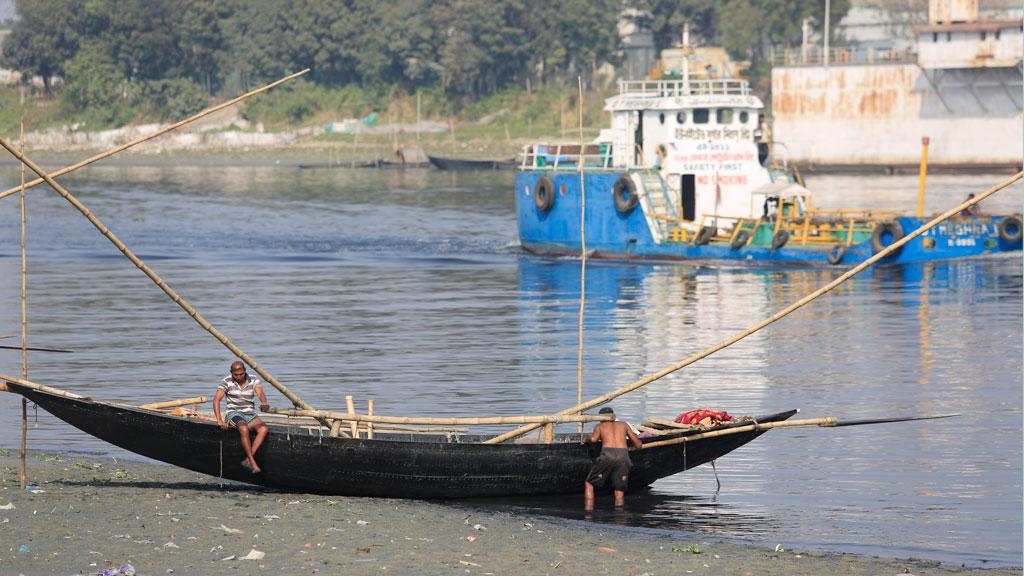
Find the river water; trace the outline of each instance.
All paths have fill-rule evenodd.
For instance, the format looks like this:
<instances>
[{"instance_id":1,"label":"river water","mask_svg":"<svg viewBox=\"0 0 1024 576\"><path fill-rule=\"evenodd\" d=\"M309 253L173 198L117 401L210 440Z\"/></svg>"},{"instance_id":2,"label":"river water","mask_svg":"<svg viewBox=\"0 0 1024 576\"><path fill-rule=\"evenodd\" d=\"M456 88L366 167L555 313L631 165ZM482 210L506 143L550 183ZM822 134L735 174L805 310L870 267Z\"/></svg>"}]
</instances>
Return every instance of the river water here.
<instances>
[{"instance_id":1,"label":"river water","mask_svg":"<svg viewBox=\"0 0 1024 576\"><path fill-rule=\"evenodd\" d=\"M62 181L219 329L314 406L341 408L350 393L361 411L374 398L376 413L399 415L510 415L551 413L575 403L579 262L526 256L518 249L510 173L309 169L254 165L241 167L179 166L96 167ZM873 268L794 315L724 351L612 403L621 417L634 422L705 406L755 416L799 406L802 417L835 416L841 419L962 413L958 418L873 426L775 430L718 461L719 493L713 469L706 466L656 483L650 493L631 497L624 512L612 512L606 500L586 519L573 498L456 504L495 507L633 527L799 548L927 558L976 566L1022 564L1022 258L1014 256ZM30 344L75 350L73 354L30 353L30 379L99 398L138 402L211 394L232 359L54 192L41 188L29 192L29 286ZM583 397L590 398L659 370L744 329L838 275L837 269L592 262L587 270ZM817 207L913 209L917 177L811 177ZM0 335L19 331L18 202L12 197L0 202ZM30 415L31 448L126 456L41 412ZM938 211L1002 179L996 176L936 177L929 179L928 211ZM16 447L21 405L13 395L0 397L0 446ZM1018 185L985 202L983 210L1020 212L1022 188ZM0 373L20 374L20 352L0 350ZM3 186L16 184L16 171L0 167ZM271 404L289 404L271 391Z\"/></svg>"}]
</instances>

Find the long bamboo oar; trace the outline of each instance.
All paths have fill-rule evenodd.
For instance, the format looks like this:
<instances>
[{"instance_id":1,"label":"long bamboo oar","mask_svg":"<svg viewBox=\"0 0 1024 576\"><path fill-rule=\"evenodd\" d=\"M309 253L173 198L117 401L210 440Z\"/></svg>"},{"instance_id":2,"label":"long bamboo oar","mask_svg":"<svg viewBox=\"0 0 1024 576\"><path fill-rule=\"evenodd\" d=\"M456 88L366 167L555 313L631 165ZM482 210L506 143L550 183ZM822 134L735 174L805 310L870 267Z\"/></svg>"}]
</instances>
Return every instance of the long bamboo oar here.
<instances>
[{"instance_id":1,"label":"long bamboo oar","mask_svg":"<svg viewBox=\"0 0 1024 576\"><path fill-rule=\"evenodd\" d=\"M890 245L829 283L782 310L742 332L684 360L674 365L606 394L564 410L557 414L570 414L590 409L646 385L708 356L733 344L788 315L830 291L878 261L886 257L906 244L942 222L1014 183L1024 177L1024 172L1019 172L1013 176L980 194L941 214L898 241ZM490 439L485 443L501 443L537 428L540 424L529 424Z\"/></svg>"},{"instance_id":2,"label":"long bamboo oar","mask_svg":"<svg viewBox=\"0 0 1024 576\"><path fill-rule=\"evenodd\" d=\"M295 73L218 105L200 112L188 118L158 130L146 136L141 137L67 167L55 171L49 175L54 178L58 177L125 150L152 139L244 100L252 96L266 91L288 81L308 73L311 70L307 68L299 72ZM18 186L0 192L0 199L16 193L22 188ZM25 184L25 189L34 187L45 182L45 178L38 178Z\"/></svg>"},{"instance_id":3,"label":"long bamboo oar","mask_svg":"<svg viewBox=\"0 0 1024 576\"><path fill-rule=\"evenodd\" d=\"M765 423L761 424L756 423L719 429L667 440L645 443L638 449L647 449L664 446L690 442L702 439L756 431L770 430L775 428L816 426L821 427L837 427L925 420L941 419L957 416L961 414L945 414L943 415L916 417L900 417L881 419L872 419L841 421L833 417L829 417Z\"/></svg>"},{"instance_id":4,"label":"long bamboo oar","mask_svg":"<svg viewBox=\"0 0 1024 576\"><path fill-rule=\"evenodd\" d=\"M308 410L314 409L267 372L251 357L235 345L222 333L211 324L192 306L137 256L83 204L37 165L5 140L0 137L0 144L19 160L35 172L59 194L77 209L136 266L203 328L211 334L234 354L290 400L295 406Z\"/></svg>"},{"instance_id":5,"label":"long bamboo oar","mask_svg":"<svg viewBox=\"0 0 1024 576\"><path fill-rule=\"evenodd\" d=\"M67 353L71 353L74 351L67 349L36 347L9 346L5 345L0 345L0 349L6 349L35 351L46 352Z\"/></svg>"}]
</instances>

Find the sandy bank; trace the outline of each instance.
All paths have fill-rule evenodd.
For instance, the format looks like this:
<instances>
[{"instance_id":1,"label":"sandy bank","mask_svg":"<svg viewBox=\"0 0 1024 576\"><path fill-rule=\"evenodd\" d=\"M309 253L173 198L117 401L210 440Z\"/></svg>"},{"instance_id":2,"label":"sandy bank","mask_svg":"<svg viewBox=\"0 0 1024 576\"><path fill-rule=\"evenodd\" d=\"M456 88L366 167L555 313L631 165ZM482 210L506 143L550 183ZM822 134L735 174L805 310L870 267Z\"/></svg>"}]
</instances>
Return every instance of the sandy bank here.
<instances>
[{"instance_id":1,"label":"sandy bank","mask_svg":"<svg viewBox=\"0 0 1024 576\"><path fill-rule=\"evenodd\" d=\"M641 533L605 526L482 510L464 505L391 499L332 497L274 492L231 483L168 466L40 453L29 454L29 482L39 487L34 493L19 491L16 458L10 451L0 452L0 575L90 574L129 563L141 574L236 574L240 573L339 574L613 574L638 575L733 574L737 575L912 574L937 575L979 573L929 562L769 549L698 539L684 540L667 533ZM991 576L1020 575L1018 567L980 571Z\"/></svg>"}]
</instances>

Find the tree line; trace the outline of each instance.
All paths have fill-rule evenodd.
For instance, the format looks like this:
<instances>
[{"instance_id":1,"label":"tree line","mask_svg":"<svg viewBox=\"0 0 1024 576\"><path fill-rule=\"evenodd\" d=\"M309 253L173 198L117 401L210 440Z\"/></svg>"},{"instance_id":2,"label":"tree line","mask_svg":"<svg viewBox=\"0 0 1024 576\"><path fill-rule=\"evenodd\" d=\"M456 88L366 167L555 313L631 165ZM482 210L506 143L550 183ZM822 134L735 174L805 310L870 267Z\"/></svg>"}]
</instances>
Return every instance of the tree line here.
<instances>
[{"instance_id":1,"label":"tree line","mask_svg":"<svg viewBox=\"0 0 1024 576\"><path fill-rule=\"evenodd\" d=\"M252 87L308 67L311 81L321 86L396 87L409 93L423 89L437 90L454 99L470 99L520 85L526 92L540 85L581 77L592 81L603 62L616 63L620 51L617 23L624 8L647 10L659 49L677 41L684 20L708 43L721 42L740 58L763 58L767 46L799 40L801 19L823 13L823 0L461 0L157 0L16 0L17 17L3 47L0 65L45 79L47 93L51 76L63 78L63 102L72 110L109 110L108 114L123 116L142 100L169 118L200 107L210 95ZM833 20L843 13L848 0L833 0ZM100 121L112 122L123 118L108 117ZM111 103L123 104L119 112Z\"/></svg>"}]
</instances>

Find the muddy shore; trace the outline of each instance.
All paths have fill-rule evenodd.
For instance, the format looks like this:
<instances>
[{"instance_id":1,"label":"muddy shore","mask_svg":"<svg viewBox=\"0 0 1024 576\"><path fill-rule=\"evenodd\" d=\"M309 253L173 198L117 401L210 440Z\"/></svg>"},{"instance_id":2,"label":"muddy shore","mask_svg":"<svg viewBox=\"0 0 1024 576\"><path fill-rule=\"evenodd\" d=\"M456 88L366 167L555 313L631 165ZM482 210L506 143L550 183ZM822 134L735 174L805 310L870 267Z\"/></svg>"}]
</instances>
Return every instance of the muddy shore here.
<instances>
[{"instance_id":1,"label":"muddy shore","mask_svg":"<svg viewBox=\"0 0 1024 576\"><path fill-rule=\"evenodd\" d=\"M19 490L16 453L4 449L0 453L0 576L93 574L130 564L137 574L235 574L244 573L335 574L574 574L675 575L687 574L786 575L984 574L992 576L1021 575L1021 568L970 570L926 561L877 558L786 549L781 551L702 538L686 539L668 532L637 532L610 526L483 510L466 505L393 499L333 497L276 492L229 482L168 466L113 459L31 452L28 459L29 491ZM599 499L598 506L611 505Z\"/></svg>"}]
</instances>

